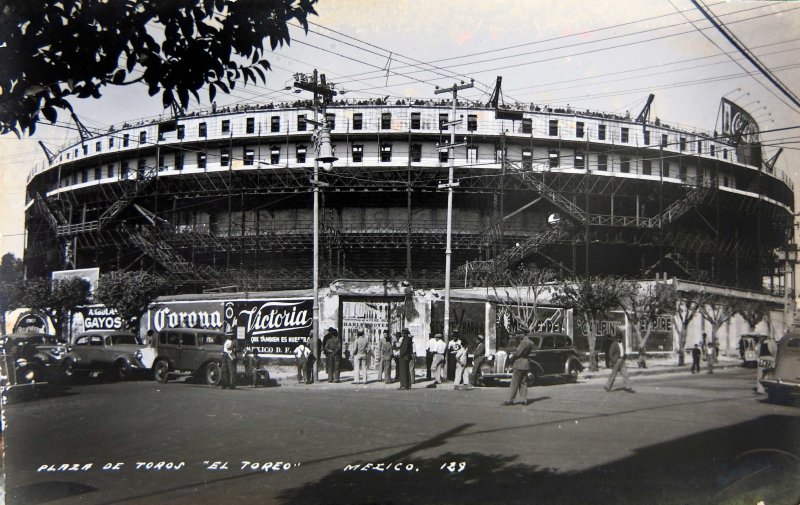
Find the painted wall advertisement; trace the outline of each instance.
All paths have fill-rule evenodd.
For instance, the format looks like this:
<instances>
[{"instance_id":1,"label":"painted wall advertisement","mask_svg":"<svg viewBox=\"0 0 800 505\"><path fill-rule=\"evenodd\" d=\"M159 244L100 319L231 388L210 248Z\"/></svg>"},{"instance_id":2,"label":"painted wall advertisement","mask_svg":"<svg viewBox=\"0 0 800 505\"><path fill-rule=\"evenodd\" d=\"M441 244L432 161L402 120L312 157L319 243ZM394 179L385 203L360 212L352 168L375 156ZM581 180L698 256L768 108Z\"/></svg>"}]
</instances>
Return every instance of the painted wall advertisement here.
<instances>
[{"instance_id":1,"label":"painted wall advertisement","mask_svg":"<svg viewBox=\"0 0 800 505\"><path fill-rule=\"evenodd\" d=\"M673 349L674 338L673 325L673 318L669 315L663 315L656 318L654 322L650 323L645 321L641 322L639 329L643 339L646 333L647 326L651 324L651 331L644 347L646 352L671 352ZM630 344L631 351L638 351L640 346L638 341L632 336Z\"/></svg>"},{"instance_id":2,"label":"painted wall advertisement","mask_svg":"<svg viewBox=\"0 0 800 505\"><path fill-rule=\"evenodd\" d=\"M245 300L207 300L166 302L153 304L148 312L149 327L156 331L172 328L191 328L223 331L243 340L244 347L261 356L291 355L301 339L307 338L312 327L312 299L247 299Z\"/></svg>"},{"instance_id":3,"label":"painted wall advertisement","mask_svg":"<svg viewBox=\"0 0 800 505\"><path fill-rule=\"evenodd\" d=\"M496 315L496 328L497 348L501 349L507 346L511 335L520 330L517 323L517 318L523 315L527 316L530 308L526 306L513 307L510 309L497 304ZM536 311L536 319L533 325L533 332L549 332L562 333L566 334L565 321L565 317L566 309L559 307L539 306Z\"/></svg>"},{"instance_id":4,"label":"painted wall advertisement","mask_svg":"<svg viewBox=\"0 0 800 505\"><path fill-rule=\"evenodd\" d=\"M451 301L450 306L450 316L449 325L451 330L457 329L466 342L469 349L474 349L477 344L476 338L478 334L486 336L485 328L486 308L485 302L473 302ZM432 301L431 324L431 332L434 334L443 332L444 301Z\"/></svg>"},{"instance_id":5,"label":"painted wall advertisement","mask_svg":"<svg viewBox=\"0 0 800 505\"><path fill-rule=\"evenodd\" d=\"M591 323L586 321L578 315L575 315L575 320L573 341L577 351L580 353L588 353L589 349L589 335L595 336L595 348L597 352L603 353L607 352L608 348L614 337L621 335L625 340L626 336L626 319L624 313L620 312L610 312L604 319Z\"/></svg>"}]
</instances>

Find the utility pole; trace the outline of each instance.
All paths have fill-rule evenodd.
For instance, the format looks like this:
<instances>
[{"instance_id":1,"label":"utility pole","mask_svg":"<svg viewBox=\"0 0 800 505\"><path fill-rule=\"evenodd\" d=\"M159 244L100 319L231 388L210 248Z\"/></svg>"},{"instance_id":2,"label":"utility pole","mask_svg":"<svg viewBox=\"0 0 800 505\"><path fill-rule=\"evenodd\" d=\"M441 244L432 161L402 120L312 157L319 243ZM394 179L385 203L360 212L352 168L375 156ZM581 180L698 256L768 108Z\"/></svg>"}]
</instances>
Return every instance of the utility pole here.
<instances>
[{"instance_id":1,"label":"utility pole","mask_svg":"<svg viewBox=\"0 0 800 505\"><path fill-rule=\"evenodd\" d=\"M452 127L450 143L447 147L448 151L449 170L448 183L444 185L439 185L439 188L446 187L448 191L446 244L445 260L446 265L444 313L443 316L443 332L446 346L445 355L445 368L447 371L448 361L448 355L450 328L449 330L450 307L450 283L451 265L452 211L454 182L455 146L455 128L461 121L456 119L457 95L459 90L467 89L473 87L473 80L468 84L464 84L462 80L461 84L455 84L450 88L436 89L435 94L452 92L452 118L447 124ZM443 149L443 145L438 149Z\"/></svg>"},{"instance_id":2,"label":"utility pole","mask_svg":"<svg viewBox=\"0 0 800 505\"><path fill-rule=\"evenodd\" d=\"M310 348L316 359L313 366L314 381L318 381L319 341L319 315L320 311L319 300L319 183L318 177L320 156L315 156L312 183L313 189L313 284L312 289L313 293L312 312L312 340ZM318 112L320 104L319 98L322 97L323 114L325 105L336 93L326 82L324 73L321 77L321 84L318 80L318 71L314 69L311 80L304 74L295 74L295 82L293 86L313 93L313 102L312 107L314 116L313 123L315 127L319 127ZM329 135L327 138L329 143Z\"/></svg>"}]
</instances>

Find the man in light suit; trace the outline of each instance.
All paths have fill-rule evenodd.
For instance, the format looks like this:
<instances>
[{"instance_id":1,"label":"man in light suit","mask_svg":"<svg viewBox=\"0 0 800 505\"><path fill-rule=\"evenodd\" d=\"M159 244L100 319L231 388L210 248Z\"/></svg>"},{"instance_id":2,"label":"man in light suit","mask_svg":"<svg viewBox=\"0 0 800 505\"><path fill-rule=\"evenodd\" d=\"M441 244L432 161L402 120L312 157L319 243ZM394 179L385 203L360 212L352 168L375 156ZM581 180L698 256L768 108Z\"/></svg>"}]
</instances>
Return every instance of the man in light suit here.
<instances>
[{"instance_id":1,"label":"man in light suit","mask_svg":"<svg viewBox=\"0 0 800 505\"><path fill-rule=\"evenodd\" d=\"M363 330L359 329L357 332L357 337L354 343L353 353L354 365L354 375L353 384L366 384L368 381L368 371L366 366L367 362L368 344L368 339L366 338ZM361 379L361 373L362 369L364 377L363 382Z\"/></svg>"},{"instance_id":2,"label":"man in light suit","mask_svg":"<svg viewBox=\"0 0 800 505\"><path fill-rule=\"evenodd\" d=\"M530 372L530 364L528 358L533 349L533 343L525 333L517 348L508 358L509 362L513 363L512 368L513 370L508 399L503 405L508 406L513 405L518 392L519 392L523 400L523 405L527 405L527 377Z\"/></svg>"},{"instance_id":3,"label":"man in light suit","mask_svg":"<svg viewBox=\"0 0 800 505\"><path fill-rule=\"evenodd\" d=\"M604 387L606 391L611 391L617 374L619 374L623 377L624 385L624 391L632 393L635 391L630 386L630 382L625 363L625 354L622 342L622 335L616 335L615 341L611 346L609 350L609 359L612 367L612 371L605 387Z\"/></svg>"}]
</instances>

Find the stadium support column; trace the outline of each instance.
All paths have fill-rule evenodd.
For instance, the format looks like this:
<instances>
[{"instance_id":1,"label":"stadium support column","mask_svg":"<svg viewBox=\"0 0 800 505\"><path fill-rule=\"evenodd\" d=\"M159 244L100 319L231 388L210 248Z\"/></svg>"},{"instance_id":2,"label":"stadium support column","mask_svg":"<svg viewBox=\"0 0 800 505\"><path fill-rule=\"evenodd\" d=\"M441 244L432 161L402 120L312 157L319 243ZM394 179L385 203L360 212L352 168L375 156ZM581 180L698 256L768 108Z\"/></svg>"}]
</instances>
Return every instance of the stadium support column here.
<instances>
[{"instance_id":1,"label":"stadium support column","mask_svg":"<svg viewBox=\"0 0 800 505\"><path fill-rule=\"evenodd\" d=\"M462 80L461 84L455 84L450 88L436 89L434 94L452 92L452 117L450 124L452 127L450 144L448 148L449 173L447 187L448 193L447 216L446 248L445 255L445 294L443 320L443 330L445 342L449 347L450 286L451 265L452 215L453 193L454 182L455 144L455 127L458 122L456 118L457 110L457 94L459 90L467 89L473 87L473 83L464 84ZM445 366L447 367L448 352L445 352Z\"/></svg>"}]
</instances>

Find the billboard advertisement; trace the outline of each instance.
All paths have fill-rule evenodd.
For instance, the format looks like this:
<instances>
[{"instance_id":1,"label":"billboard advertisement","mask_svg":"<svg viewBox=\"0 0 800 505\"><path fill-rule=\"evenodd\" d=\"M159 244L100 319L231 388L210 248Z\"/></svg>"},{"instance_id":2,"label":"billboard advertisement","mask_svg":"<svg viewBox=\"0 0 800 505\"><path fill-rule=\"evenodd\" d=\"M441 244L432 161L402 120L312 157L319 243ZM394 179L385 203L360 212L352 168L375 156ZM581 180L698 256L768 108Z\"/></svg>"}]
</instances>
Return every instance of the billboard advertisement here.
<instances>
[{"instance_id":1,"label":"billboard advertisement","mask_svg":"<svg viewBox=\"0 0 800 505\"><path fill-rule=\"evenodd\" d=\"M237 339L241 340L244 347L261 356L291 355L301 338L307 338L312 327L312 299L236 299L234 300L203 300L158 302L151 305L148 311L148 327L156 331L174 328L190 328L221 331L235 335Z\"/></svg>"}]
</instances>

